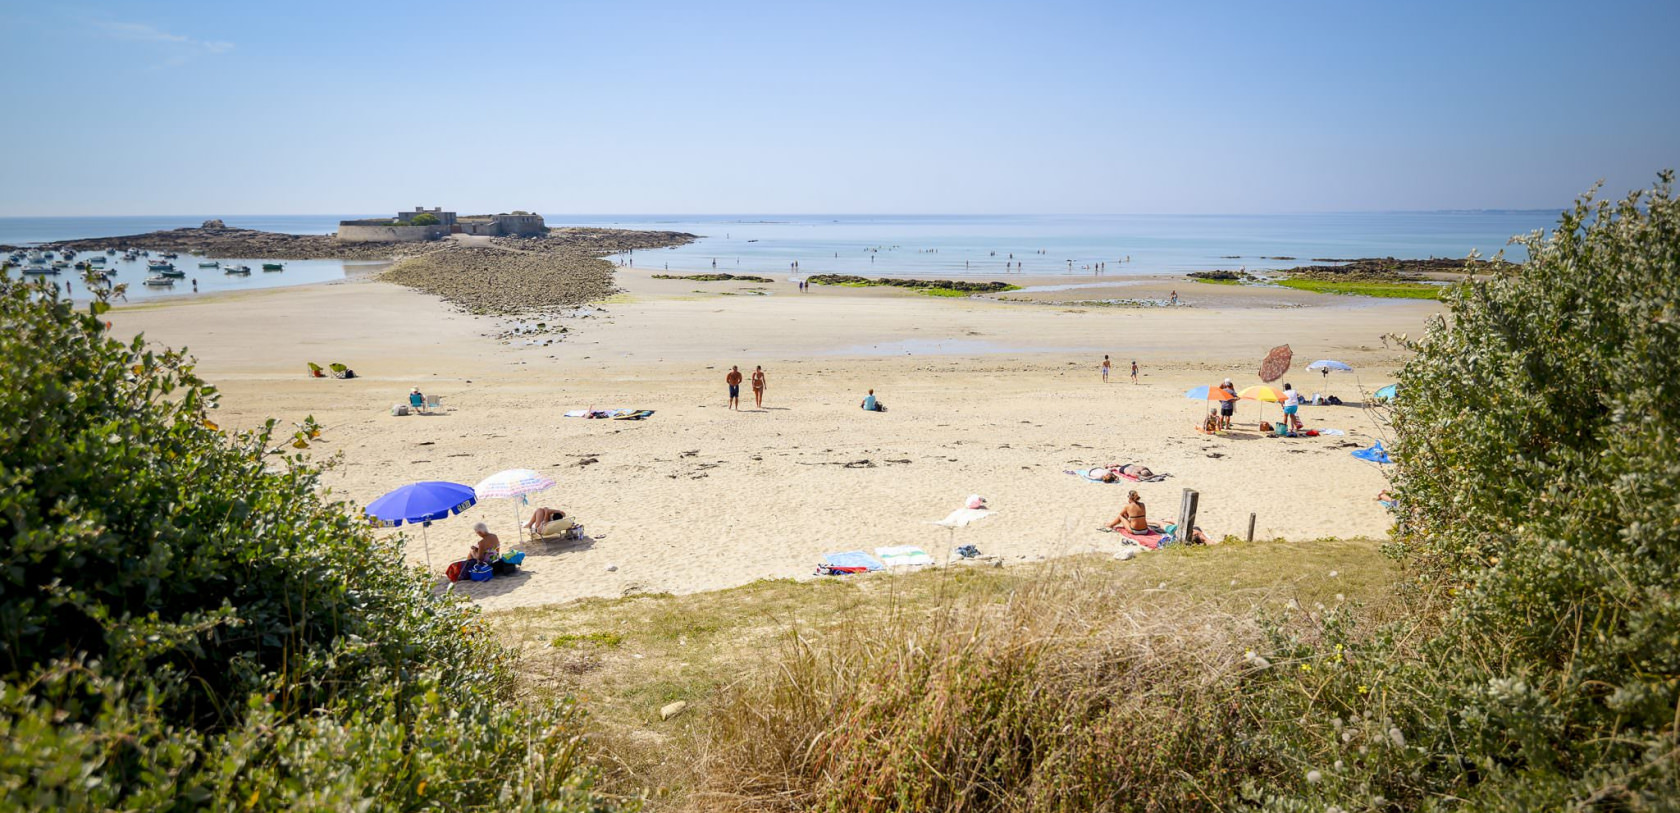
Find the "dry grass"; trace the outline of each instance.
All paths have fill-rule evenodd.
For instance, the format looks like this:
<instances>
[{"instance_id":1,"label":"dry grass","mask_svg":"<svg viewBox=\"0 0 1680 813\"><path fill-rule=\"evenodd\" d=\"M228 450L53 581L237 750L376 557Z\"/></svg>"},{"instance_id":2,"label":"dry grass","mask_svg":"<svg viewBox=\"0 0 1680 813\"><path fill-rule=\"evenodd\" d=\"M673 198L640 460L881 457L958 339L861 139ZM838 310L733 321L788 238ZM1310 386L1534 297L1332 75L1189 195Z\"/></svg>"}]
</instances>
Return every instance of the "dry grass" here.
<instances>
[{"instance_id":1,"label":"dry grass","mask_svg":"<svg viewBox=\"0 0 1680 813\"><path fill-rule=\"evenodd\" d=\"M1250 770L1213 731L1230 728L1232 710L1220 704L1263 615L1281 616L1387 596L1395 574L1372 541L1323 541L1170 550L1123 561L1091 555L999 568L956 567L905 574L759 583L712 593L631 597L496 614L495 625L525 647L525 678L531 698L576 694L590 710L612 787L627 794L658 788L655 807L688 809L927 808L1068 809L1100 803L1114 793L1164 792L1181 802L1225 791L1186 781L1182 761ZM684 715L662 722L658 709L678 699L690 704Z\"/></svg>"}]
</instances>

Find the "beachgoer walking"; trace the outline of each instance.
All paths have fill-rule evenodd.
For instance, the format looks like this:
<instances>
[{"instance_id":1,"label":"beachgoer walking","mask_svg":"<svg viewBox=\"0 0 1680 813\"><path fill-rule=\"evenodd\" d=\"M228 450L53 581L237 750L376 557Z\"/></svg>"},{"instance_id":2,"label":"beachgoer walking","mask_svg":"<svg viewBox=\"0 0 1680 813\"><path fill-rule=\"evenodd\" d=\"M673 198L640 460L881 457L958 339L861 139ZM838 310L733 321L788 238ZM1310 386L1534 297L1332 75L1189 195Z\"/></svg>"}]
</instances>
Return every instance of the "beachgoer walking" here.
<instances>
[{"instance_id":1,"label":"beachgoer walking","mask_svg":"<svg viewBox=\"0 0 1680 813\"><path fill-rule=\"evenodd\" d=\"M728 389L728 408L732 410L738 410L739 388L744 379L737 366L732 365L730 372L726 376L726 382Z\"/></svg>"},{"instance_id":2,"label":"beachgoer walking","mask_svg":"<svg viewBox=\"0 0 1680 813\"><path fill-rule=\"evenodd\" d=\"M1136 363L1135 359L1131 361L1131 372L1130 374L1132 384L1138 384L1138 374L1139 370L1137 362Z\"/></svg>"},{"instance_id":3,"label":"beachgoer walking","mask_svg":"<svg viewBox=\"0 0 1680 813\"><path fill-rule=\"evenodd\" d=\"M1297 416L1298 409L1301 401L1299 394L1293 389L1292 385L1286 382L1284 386L1283 410L1289 427L1288 433L1292 434L1301 428L1301 423Z\"/></svg>"},{"instance_id":4,"label":"beachgoer walking","mask_svg":"<svg viewBox=\"0 0 1680 813\"><path fill-rule=\"evenodd\" d=\"M1106 353L1101 364L1101 377L1104 384L1109 383L1111 364L1110 358Z\"/></svg>"},{"instance_id":5,"label":"beachgoer walking","mask_svg":"<svg viewBox=\"0 0 1680 813\"><path fill-rule=\"evenodd\" d=\"M767 384L766 375L761 366L756 366L753 374L751 378L751 384L755 399L755 406L761 409L764 394Z\"/></svg>"}]
</instances>

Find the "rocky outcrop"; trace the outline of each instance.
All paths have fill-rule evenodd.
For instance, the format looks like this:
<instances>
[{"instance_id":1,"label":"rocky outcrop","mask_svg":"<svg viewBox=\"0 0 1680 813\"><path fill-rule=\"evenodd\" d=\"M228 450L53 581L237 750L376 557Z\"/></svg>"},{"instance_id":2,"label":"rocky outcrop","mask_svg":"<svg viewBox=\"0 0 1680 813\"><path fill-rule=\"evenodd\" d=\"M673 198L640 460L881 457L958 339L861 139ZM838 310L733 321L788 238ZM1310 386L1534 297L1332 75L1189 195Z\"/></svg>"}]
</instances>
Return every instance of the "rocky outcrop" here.
<instances>
[{"instance_id":1,"label":"rocky outcrop","mask_svg":"<svg viewBox=\"0 0 1680 813\"><path fill-rule=\"evenodd\" d=\"M206 229L227 229L226 224L220 219L212 219L203 221L201 228Z\"/></svg>"},{"instance_id":2,"label":"rocky outcrop","mask_svg":"<svg viewBox=\"0 0 1680 813\"><path fill-rule=\"evenodd\" d=\"M737 275L726 273L704 273L700 274L688 275L656 274L651 277L657 279L696 281L729 281L759 283L774 283L773 279L765 277L752 275Z\"/></svg>"},{"instance_id":3,"label":"rocky outcrop","mask_svg":"<svg viewBox=\"0 0 1680 813\"><path fill-rule=\"evenodd\" d=\"M914 279L880 278L873 279L852 275L828 274L819 274L808 277L810 283L824 285L871 286L885 286L918 289L934 288L979 293L997 292L1014 290L1019 287L1008 283L993 281L924 280Z\"/></svg>"}]
</instances>

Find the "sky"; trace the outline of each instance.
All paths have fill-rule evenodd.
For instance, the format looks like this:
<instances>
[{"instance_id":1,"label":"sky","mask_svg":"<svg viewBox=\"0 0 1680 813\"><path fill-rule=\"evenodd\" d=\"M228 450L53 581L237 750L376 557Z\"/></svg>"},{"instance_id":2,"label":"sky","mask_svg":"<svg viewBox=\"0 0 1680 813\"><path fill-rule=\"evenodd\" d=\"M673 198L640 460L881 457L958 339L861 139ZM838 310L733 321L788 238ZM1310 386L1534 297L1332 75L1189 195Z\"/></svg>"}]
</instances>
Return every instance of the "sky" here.
<instances>
[{"instance_id":1,"label":"sky","mask_svg":"<svg viewBox=\"0 0 1680 813\"><path fill-rule=\"evenodd\" d=\"M1612 196L1650 185L1659 170L1680 166L1680 1L1569 2L1076 2L817 2L362 2L104 2L0 0L0 216L383 212L423 205L464 212L525 209L550 213L1259 213L1562 207L1600 180Z\"/></svg>"}]
</instances>

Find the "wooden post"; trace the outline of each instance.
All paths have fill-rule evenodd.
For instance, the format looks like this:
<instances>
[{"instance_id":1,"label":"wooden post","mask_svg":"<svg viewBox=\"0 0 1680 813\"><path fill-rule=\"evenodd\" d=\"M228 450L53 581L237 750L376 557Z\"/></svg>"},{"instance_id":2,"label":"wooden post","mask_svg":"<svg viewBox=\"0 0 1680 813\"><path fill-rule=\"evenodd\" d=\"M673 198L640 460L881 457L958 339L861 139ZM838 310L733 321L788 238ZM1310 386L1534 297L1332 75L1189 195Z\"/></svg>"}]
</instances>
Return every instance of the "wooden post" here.
<instances>
[{"instance_id":1,"label":"wooden post","mask_svg":"<svg viewBox=\"0 0 1680 813\"><path fill-rule=\"evenodd\" d=\"M1197 512L1199 503L1199 492L1185 487L1182 496L1178 524L1178 536L1181 541L1188 541L1193 537Z\"/></svg>"},{"instance_id":2,"label":"wooden post","mask_svg":"<svg viewBox=\"0 0 1680 813\"><path fill-rule=\"evenodd\" d=\"M1248 525L1247 538L1247 542L1253 543L1254 538L1255 527L1256 521L1256 514L1251 512Z\"/></svg>"}]
</instances>

